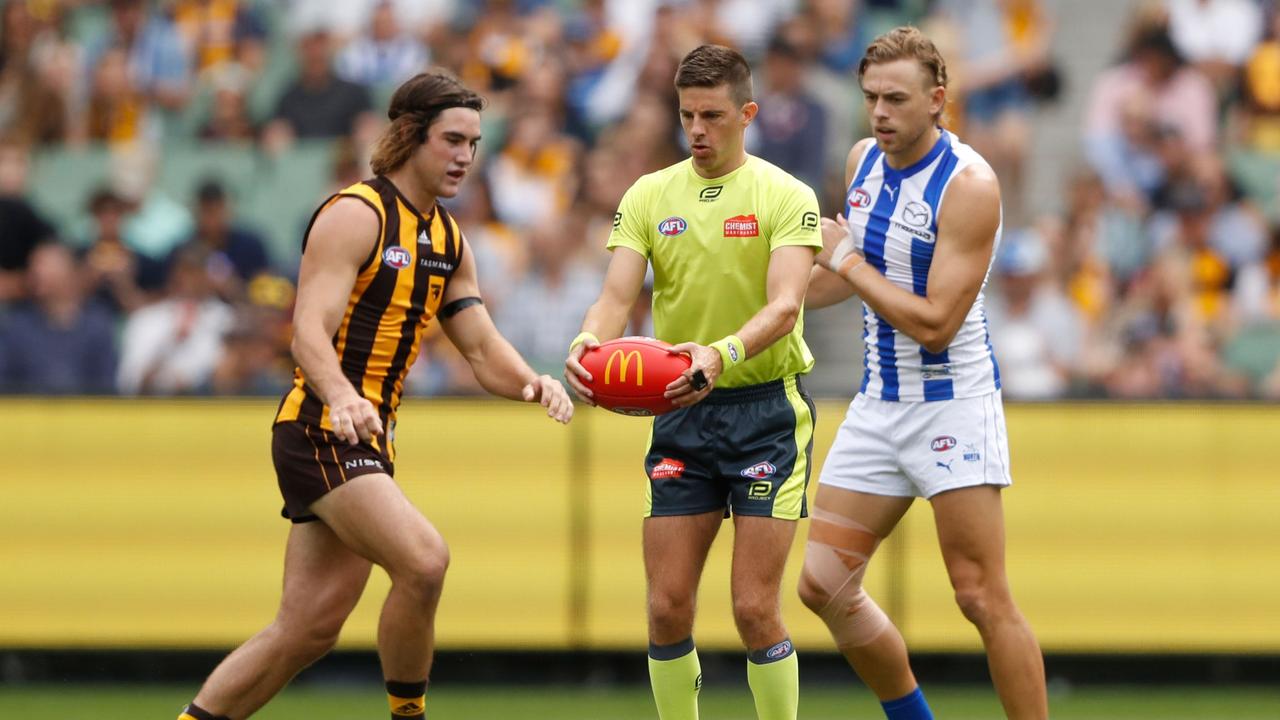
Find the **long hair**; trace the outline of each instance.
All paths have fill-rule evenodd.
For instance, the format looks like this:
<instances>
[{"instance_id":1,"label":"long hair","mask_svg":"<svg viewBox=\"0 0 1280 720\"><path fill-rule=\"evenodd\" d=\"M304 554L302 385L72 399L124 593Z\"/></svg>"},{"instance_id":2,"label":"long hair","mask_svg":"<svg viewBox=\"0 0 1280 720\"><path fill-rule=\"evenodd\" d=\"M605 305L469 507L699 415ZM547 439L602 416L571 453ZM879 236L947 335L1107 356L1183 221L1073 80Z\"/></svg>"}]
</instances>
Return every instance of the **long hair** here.
<instances>
[{"instance_id":1,"label":"long hair","mask_svg":"<svg viewBox=\"0 0 1280 720\"><path fill-rule=\"evenodd\" d=\"M392 96L388 112L390 124L376 142L372 152L370 166L375 174L382 175L396 170L406 162L418 146L425 142L430 125L446 108L461 107L481 111L485 104L484 99L452 76L439 70L419 74L403 83Z\"/></svg>"},{"instance_id":2,"label":"long hair","mask_svg":"<svg viewBox=\"0 0 1280 720\"><path fill-rule=\"evenodd\" d=\"M875 38L867 48L858 68L858 77L861 81L868 67L873 64L881 64L903 59L915 59L926 72L933 86L947 87L948 77L945 61L933 42L916 27L907 25L895 28ZM939 121L945 109L945 98L944 106L934 118L935 122Z\"/></svg>"}]
</instances>

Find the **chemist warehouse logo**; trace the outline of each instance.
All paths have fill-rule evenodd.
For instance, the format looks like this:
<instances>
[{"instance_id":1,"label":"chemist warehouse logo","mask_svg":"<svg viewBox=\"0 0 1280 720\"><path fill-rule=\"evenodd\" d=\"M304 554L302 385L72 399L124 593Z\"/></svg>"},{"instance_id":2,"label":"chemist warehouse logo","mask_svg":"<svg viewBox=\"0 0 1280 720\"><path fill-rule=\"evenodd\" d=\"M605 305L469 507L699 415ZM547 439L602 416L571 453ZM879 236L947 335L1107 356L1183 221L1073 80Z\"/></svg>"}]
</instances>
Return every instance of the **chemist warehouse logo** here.
<instances>
[{"instance_id":1,"label":"chemist warehouse logo","mask_svg":"<svg viewBox=\"0 0 1280 720\"><path fill-rule=\"evenodd\" d=\"M665 457L655 465L650 474L652 480L679 478L683 476L685 469L685 463L679 460Z\"/></svg>"},{"instance_id":2,"label":"chemist warehouse logo","mask_svg":"<svg viewBox=\"0 0 1280 720\"><path fill-rule=\"evenodd\" d=\"M729 218L724 221L724 237L759 237L759 224L755 214L749 215L740 215Z\"/></svg>"}]
</instances>

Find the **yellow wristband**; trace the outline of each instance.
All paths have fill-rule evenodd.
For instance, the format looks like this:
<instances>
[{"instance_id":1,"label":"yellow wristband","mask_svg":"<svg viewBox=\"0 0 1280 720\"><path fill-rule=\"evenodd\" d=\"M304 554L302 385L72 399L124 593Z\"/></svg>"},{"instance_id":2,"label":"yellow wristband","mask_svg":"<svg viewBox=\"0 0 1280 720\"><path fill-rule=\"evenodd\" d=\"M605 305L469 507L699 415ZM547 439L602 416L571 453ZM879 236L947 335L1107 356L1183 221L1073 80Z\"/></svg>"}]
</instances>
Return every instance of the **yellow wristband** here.
<instances>
[{"instance_id":1,"label":"yellow wristband","mask_svg":"<svg viewBox=\"0 0 1280 720\"><path fill-rule=\"evenodd\" d=\"M572 341L569 347L569 351L572 352L578 345L582 344L585 340L589 339L599 344L599 339L592 332L582 331Z\"/></svg>"},{"instance_id":2,"label":"yellow wristband","mask_svg":"<svg viewBox=\"0 0 1280 720\"><path fill-rule=\"evenodd\" d=\"M708 346L717 350L721 354L724 371L740 363L746 359L745 347L740 338L735 335L729 335L722 339L714 342Z\"/></svg>"}]
</instances>

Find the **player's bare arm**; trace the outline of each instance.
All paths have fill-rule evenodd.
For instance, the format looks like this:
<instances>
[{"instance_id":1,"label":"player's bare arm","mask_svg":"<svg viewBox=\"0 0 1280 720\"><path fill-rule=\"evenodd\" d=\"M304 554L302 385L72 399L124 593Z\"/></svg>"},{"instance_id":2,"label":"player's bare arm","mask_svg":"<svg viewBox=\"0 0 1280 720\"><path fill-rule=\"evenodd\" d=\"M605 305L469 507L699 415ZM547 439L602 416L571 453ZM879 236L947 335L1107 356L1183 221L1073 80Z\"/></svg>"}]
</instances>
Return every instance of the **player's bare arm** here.
<instances>
[{"instance_id":1,"label":"player's bare arm","mask_svg":"<svg viewBox=\"0 0 1280 720\"><path fill-rule=\"evenodd\" d=\"M294 335L291 346L293 356L312 387L329 408L329 417L336 436L353 445L362 440L367 441L384 430L376 408L360 394L343 373L331 340L342 320L360 267L372 251L380 232L380 219L374 210L357 198L342 198L320 213L311 229L300 265L298 292L293 319Z\"/></svg>"},{"instance_id":2,"label":"player's bare arm","mask_svg":"<svg viewBox=\"0 0 1280 720\"><path fill-rule=\"evenodd\" d=\"M839 275L830 271L821 262L816 262L810 274L809 285L805 298L805 308L810 309L818 309L838 304L855 295L854 288ZM857 173L858 165L865 151L874 142L874 138L865 138L854 144L847 157L844 179L844 187L848 189ZM816 261L824 258L815 257Z\"/></svg>"},{"instance_id":3,"label":"player's bare arm","mask_svg":"<svg viewBox=\"0 0 1280 720\"><path fill-rule=\"evenodd\" d=\"M1000 223L1000 199L998 181L988 166L972 165L956 176L946 190L938 216L938 237L934 259L927 279L927 295L919 296L895 285L866 263L858 252L850 252L839 261L840 274L869 307L894 327L909 336L930 352L940 352L948 347L961 326L980 289L991 259L995 235ZM823 220L824 255L835 251L839 256L838 244L847 242L848 228L843 217Z\"/></svg>"},{"instance_id":4,"label":"player's bare arm","mask_svg":"<svg viewBox=\"0 0 1280 720\"><path fill-rule=\"evenodd\" d=\"M735 333L743 345L744 359L760 352L791 332L799 316L804 300L810 270L816 249L808 246L782 246L771 252L767 280L767 303ZM692 361L691 367L668 386L665 394L678 408L693 405L707 396L724 370L724 358L717 348L687 342L672 346L671 352L684 352L690 354ZM700 389L694 389L693 376L700 371L706 379L706 385Z\"/></svg>"},{"instance_id":5,"label":"player's bare arm","mask_svg":"<svg viewBox=\"0 0 1280 720\"><path fill-rule=\"evenodd\" d=\"M805 308L809 310L820 309L838 304L852 297L856 294L853 286L837 274L830 271L820 265L814 265L811 270L808 281L808 287L804 301Z\"/></svg>"},{"instance_id":6,"label":"player's bare arm","mask_svg":"<svg viewBox=\"0 0 1280 720\"><path fill-rule=\"evenodd\" d=\"M594 406L592 391L582 383L592 381L592 376L580 363L581 356L588 350L598 346L601 339L607 340L619 337L626 328L631 311L642 289L649 261L633 249L618 246L613 251L607 270L601 293L597 300L586 312L579 341L572 345L565 362L565 379L574 391L583 401Z\"/></svg>"},{"instance_id":7,"label":"player's bare arm","mask_svg":"<svg viewBox=\"0 0 1280 720\"><path fill-rule=\"evenodd\" d=\"M475 302L450 317L441 319L441 325L449 339L469 363L477 380L484 389L492 394L511 399L539 403L545 408L549 417L567 425L573 414L573 404L562 384L548 375L538 375L497 329L483 304ZM449 284L440 305L444 307L458 300L480 297L473 252L464 236L461 262Z\"/></svg>"}]
</instances>

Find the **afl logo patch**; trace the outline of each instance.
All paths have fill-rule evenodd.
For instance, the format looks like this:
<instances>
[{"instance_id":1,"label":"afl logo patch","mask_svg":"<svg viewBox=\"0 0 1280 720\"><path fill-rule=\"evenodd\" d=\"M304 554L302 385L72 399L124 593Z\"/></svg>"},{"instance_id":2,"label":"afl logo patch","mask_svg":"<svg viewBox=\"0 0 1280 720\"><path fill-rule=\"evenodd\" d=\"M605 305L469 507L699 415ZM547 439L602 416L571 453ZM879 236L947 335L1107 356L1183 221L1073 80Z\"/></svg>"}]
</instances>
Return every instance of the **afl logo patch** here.
<instances>
[{"instance_id":1,"label":"afl logo patch","mask_svg":"<svg viewBox=\"0 0 1280 720\"><path fill-rule=\"evenodd\" d=\"M411 264L412 260L411 254L405 248L396 246L397 247L388 247L383 254L383 260L384 264L398 270L406 268Z\"/></svg>"},{"instance_id":2,"label":"afl logo patch","mask_svg":"<svg viewBox=\"0 0 1280 720\"><path fill-rule=\"evenodd\" d=\"M660 233L665 236L676 236L682 234L687 228L687 222L682 218L673 216L662 221L658 224L657 228Z\"/></svg>"},{"instance_id":3,"label":"afl logo patch","mask_svg":"<svg viewBox=\"0 0 1280 720\"><path fill-rule=\"evenodd\" d=\"M868 192L859 186L849 194L848 201L851 207L860 209L869 207L871 204L871 198Z\"/></svg>"},{"instance_id":4,"label":"afl logo patch","mask_svg":"<svg viewBox=\"0 0 1280 720\"><path fill-rule=\"evenodd\" d=\"M775 474L777 470L773 464L767 461L763 461L740 471L740 475L744 477L759 480L767 478Z\"/></svg>"},{"instance_id":5,"label":"afl logo patch","mask_svg":"<svg viewBox=\"0 0 1280 720\"><path fill-rule=\"evenodd\" d=\"M936 452L944 452L952 449L957 446L957 440L951 436L938 436L933 439L931 443L931 449Z\"/></svg>"}]
</instances>

